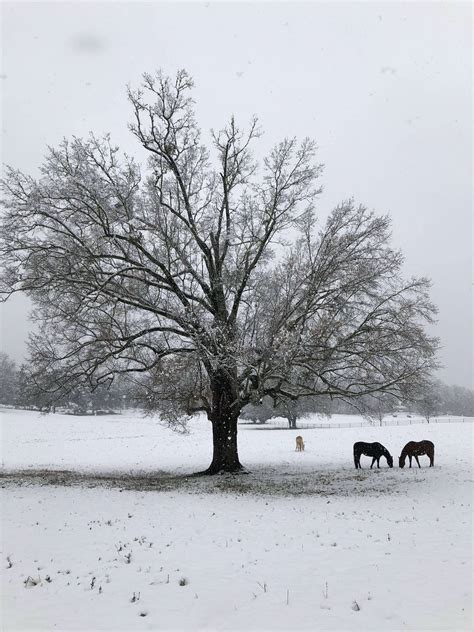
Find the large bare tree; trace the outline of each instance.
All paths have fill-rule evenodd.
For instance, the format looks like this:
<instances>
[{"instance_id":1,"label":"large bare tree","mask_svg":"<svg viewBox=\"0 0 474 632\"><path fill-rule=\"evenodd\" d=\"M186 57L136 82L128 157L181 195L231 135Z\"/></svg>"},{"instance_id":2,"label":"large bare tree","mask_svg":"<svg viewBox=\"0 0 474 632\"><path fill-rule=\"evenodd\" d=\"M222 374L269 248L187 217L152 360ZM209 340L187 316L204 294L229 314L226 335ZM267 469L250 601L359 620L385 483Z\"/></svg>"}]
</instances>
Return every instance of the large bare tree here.
<instances>
[{"instance_id":1,"label":"large bare tree","mask_svg":"<svg viewBox=\"0 0 474 632\"><path fill-rule=\"evenodd\" d=\"M286 139L277 144L260 166L254 161L250 148L260 135L255 120L245 132L233 121L211 137L212 156L202 142L190 94L193 82L184 70L171 79L160 74L144 75L140 89L127 91L134 117L130 129L149 158L143 168L133 157L122 156L108 137L65 140L57 149L50 149L37 180L10 167L3 183L4 216L1 230L2 290L5 297L22 290L31 296L41 328L30 343L38 381L59 393L82 381L98 384L121 372L146 375L150 402L172 421L205 410L212 425L214 453L208 473L240 470L237 443L237 421L243 405L268 395L279 401L321 394L348 399L379 393L397 394L409 383L426 378L433 366L437 342L426 334L424 324L432 322L435 309L428 296L429 282L425 279L402 279L402 255L390 245L389 217L376 215L348 200L337 207L317 232L314 207L321 167L315 161L316 146L309 140Z\"/></svg>"}]
</instances>

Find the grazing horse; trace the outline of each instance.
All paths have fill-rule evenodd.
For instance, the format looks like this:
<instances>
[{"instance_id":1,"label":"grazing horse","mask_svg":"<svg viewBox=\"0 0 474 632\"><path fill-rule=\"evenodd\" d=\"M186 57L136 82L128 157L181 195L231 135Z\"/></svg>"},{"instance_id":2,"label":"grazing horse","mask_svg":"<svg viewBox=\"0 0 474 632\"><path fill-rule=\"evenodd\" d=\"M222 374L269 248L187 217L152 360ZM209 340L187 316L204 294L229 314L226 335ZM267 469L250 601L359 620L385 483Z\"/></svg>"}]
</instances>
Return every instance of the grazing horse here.
<instances>
[{"instance_id":1,"label":"grazing horse","mask_svg":"<svg viewBox=\"0 0 474 632\"><path fill-rule=\"evenodd\" d=\"M361 469L360 460L361 455L372 457L372 462L370 467L371 469L376 461L377 463L377 468L380 468L379 462L381 457L385 457L390 468L393 468L393 458L385 447L381 444L377 442L372 443L356 442L353 447L354 458L354 462L356 469Z\"/></svg>"},{"instance_id":2,"label":"grazing horse","mask_svg":"<svg viewBox=\"0 0 474 632\"><path fill-rule=\"evenodd\" d=\"M423 455L427 455L430 460L430 467L434 466L434 444L428 440L422 440L424 441L417 442L411 441L405 445L399 458L399 468L404 468L406 457L409 456L409 467L412 468L412 457L414 457L419 467L421 467L419 461L418 456Z\"/></svg>"},{"instance_id":3,"label":"grazing horse","mask_svg":"<svg viewBox=\"0 0 474 632\"><path fill-rule=\"evenodd\" d=\"M302 436L297 436L296 439L296 451L304 451L305 445L304 447L304 442Z\"/></svg>"}]
</instances>

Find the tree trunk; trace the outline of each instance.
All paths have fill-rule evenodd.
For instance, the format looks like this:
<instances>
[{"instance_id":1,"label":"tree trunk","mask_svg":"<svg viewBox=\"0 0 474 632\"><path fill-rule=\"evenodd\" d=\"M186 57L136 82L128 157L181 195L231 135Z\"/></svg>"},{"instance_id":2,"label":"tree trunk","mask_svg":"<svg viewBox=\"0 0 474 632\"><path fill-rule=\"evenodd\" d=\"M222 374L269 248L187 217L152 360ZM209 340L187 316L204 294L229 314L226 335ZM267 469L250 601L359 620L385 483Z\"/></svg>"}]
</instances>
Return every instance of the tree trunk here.
<instances>
[{"instance_id":1,"label":"tree trunk","mask_svg":"<svg viewBox=\"0 0 474 632\"><path fill-rule=\"evenodd\" d=\"M237 434L237 426L240 409L238 402L238 390L236 386L236 381L229 377L228 372L220 371L213 374L211 378L212 402L212 409L209 418L212 424L213 432L213 459L208 469L202 474L214 474L226 472L237 472L243 469L238 457Z\"/></svg>"},{"instance_id":2,"label":"tree trunk","mask_svg":"<svg viewBox=\"0 0 474 632\"><path fill-rule=\"evenodd\" d=\"M215 474L223 472L236 472L243 469L238 457L237 434L237 426L238 416L224 412L220 420L212 420L213 436L213 459L206 473L209 474Z\"/></svg>"}]
</instances>

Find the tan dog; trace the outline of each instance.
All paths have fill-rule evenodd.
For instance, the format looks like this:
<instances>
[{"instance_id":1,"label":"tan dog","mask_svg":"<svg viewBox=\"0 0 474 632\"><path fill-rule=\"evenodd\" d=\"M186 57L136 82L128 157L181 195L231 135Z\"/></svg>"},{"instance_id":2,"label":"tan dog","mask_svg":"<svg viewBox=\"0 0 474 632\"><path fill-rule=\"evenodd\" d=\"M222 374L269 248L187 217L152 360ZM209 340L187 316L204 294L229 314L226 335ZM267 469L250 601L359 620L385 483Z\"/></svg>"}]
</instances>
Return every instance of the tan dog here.
<instances>
[{"instance_id":1,"label":"tan dog","mask_svg":"<svg viewBox=\"0 0 474 632\"><path fill-rule=\"evenodd\" d=\"M304 451L304 442L302 436L297 436L296 439L296 451Z\"/></svg>"}]
</instances>

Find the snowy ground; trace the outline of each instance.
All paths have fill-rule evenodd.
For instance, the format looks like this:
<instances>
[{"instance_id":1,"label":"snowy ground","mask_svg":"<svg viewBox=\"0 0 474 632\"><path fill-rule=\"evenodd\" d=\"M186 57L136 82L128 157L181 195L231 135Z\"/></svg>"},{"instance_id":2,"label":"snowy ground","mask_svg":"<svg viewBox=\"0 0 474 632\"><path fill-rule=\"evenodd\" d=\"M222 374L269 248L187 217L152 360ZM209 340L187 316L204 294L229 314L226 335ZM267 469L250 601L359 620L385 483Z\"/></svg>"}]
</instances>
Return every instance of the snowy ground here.
<instances>
[{"instance_id":1,"label":"snowy ground","mask_svg":"<svg viewBox=\"0 0 474 632\"><path fill-rule=\"evenodd\" d=\"M207 467L211 454L210 427L203 419L194 422L189 435L179 436L151 421L135 415L79 418L8 410L0 411L2 426L2 621L4 630L172 630L189 629L216 630L472 630L472 527L473 423L350 428L284 430L248 425L240 426L240 457L251 473L239 477L187 478L190 473ZM422 469L391 469L367 470L370 460L363 457L363 471L354 471L351 446L355 440L381 441L396 458L407 440L431 439L436 445L435 468L428 468L428 458L421 457ZM294 452L294 437L301 432L307 445L305 453ZM25 588L28 576L41 583Z\"/></svg>"}]
</instances>

